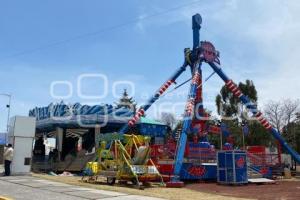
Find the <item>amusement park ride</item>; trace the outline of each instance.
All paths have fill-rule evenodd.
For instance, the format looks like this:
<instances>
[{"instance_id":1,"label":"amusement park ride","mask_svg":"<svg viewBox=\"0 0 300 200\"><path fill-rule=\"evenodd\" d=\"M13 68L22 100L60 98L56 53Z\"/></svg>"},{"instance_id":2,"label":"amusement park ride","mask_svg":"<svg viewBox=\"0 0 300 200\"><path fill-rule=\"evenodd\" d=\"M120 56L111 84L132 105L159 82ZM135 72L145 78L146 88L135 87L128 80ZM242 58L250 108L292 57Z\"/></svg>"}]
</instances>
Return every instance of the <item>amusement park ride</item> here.
<instances>
[{"instance_id":1,"label":"amusement park ride","mask_svg":"<svg viewBox=\"0 0 300 200\"><path fill-rule=\"evenodd\" d=\"M220 78L224 81L227 88L231 91L234 96L238 98L253 115L273 136L280 144L292 157L296 162L300 163L300 155L289 146L278 131L264 118L262 113L258 110L256 105L245 95L241 91L238 87L223 71L220 66L219 53L215 48L211 42L205 41L200 41L200 32L202 20L201 15L197 14L192 17L193 41L193 49L188 48L184 49L184 63L156 92L152 98L144 105L139 108L134 116L129 120L127 124L123 126L119 132L120 136L130 132L130 128L134 126L156 100L157 101L172 84L176 84L176 80L189 66L192 73L192 77L182 125L182 129L177 143L171 150L171 146L167 146L167 150L173 151L173 160L169 157L160 159L159 156L153 159L159 171L164 175L163 171L168 171L171 175L167 186L174 187L183 186L182 180L187 179L200 179L198 175L202 175L206 172L212 176L216 176L217 163L203 162L203 158L192 157L193 145L208 145L206 149L210 153L216 154L214 148L207 142L205 133L206 119L206 114L203 107L202 88L202 64L207 63ZM188 135L193 133L193 141L188 141ZM187 155L187 146L189 146L190 154L188 158L184 157Z\"/></svg>"}]
</instances>

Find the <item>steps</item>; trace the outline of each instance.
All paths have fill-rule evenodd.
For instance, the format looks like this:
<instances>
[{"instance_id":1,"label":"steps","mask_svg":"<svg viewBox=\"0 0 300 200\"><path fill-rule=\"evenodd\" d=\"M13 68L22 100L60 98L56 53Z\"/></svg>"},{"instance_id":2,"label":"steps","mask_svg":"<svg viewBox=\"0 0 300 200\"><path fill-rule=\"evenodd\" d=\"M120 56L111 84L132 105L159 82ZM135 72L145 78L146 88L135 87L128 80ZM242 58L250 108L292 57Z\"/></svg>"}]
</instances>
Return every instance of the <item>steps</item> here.
<instances>
[{"instance_id":1,"label":"steps","mask_svg":"<svg viewBox=\"0 0 300 200\"><path fill-rule=\"evenodd\" d=\"M248 165L247 174L248 175L248 179L252 179L263 178L263 175L260 173L254 168Z\"/></svg>"},{"instance_id":2,"label":"steps","mask_svg":"<svg viewBox=\"0 0 300 200\"><path fill-rule=\"evenodd\" d=\"M277 183L273 180L265 178L255 178L251 179L248 179L249 184L250 183L259 184L265 184L263 183L268 184L266 183L270 184L274 184Z\"/></svg>"},{"instance_id":3,"label":"steps","mask_svg":"<svg viewBox=\"0 0 300 200\"><path fill-rule=\"evenodd\" d=\"M264 178L262 174L254 167L248 164L248 172L247 170L248 177L248 181L249 183L258 184L274 184L275 182L276 181L266 178Z\"/></svg>"}]
</instances>

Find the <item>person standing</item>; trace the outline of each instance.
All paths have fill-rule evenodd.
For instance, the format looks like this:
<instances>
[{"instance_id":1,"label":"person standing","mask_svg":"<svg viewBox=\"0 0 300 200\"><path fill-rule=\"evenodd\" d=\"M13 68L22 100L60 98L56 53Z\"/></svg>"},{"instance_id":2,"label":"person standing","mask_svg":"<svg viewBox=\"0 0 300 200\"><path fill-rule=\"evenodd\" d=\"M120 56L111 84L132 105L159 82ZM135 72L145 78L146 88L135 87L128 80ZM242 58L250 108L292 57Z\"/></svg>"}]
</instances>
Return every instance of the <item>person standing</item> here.
<instances>
[{"instance_id":1,"label":"person standing","mask_svg":"<svg viewBox=\"0 0 300 200\"><path fill-rule=\"evenodd\" d=\"M11 172L10 167L11 169L11 163L13 159L13 155L14 151L12 147L12 144L8 144L4 151L5 168L5 176L10 176Z\"/></svg>"}]
</instances>

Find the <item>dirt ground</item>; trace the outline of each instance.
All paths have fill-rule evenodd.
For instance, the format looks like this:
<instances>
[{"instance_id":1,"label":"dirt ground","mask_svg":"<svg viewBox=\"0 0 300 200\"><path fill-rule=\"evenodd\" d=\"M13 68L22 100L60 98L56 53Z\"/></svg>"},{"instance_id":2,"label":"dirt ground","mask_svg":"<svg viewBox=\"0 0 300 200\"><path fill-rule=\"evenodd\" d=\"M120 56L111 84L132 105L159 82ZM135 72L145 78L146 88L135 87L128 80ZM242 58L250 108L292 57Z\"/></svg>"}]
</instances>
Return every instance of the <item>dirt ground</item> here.
<instances>
[{"instance_id":1,"label":"dirt ground","mask_svg":"<svg viewBox=\"0 0 300 200\"><path fill-rule=\"evenodd\" d=\"M164 188L156 186L147 188L143 190L139 190L128 185L126 186L117 184L113 186L106 185L105 181L95 184L80 182L81 177L69 177L51 176L43 174L32 174L34 176L45 179L76 185L93 188L121 192L131 194L143 195L162 198L174 200L183 200L187 199L200 200L230 200L247 199L270 200L300 200L300 180L284 181L279 181L275 184L269 185L252 185L250 184L246 186L228 186L218 185L215 183L198 183L188 184L183 188Z\"/></svg>"},{"instance_id":2,"label":"dirt ground","mask_svg":"<svg viewBox=\"0 0 300 200\"><path fill-rule=\"evenodd\" d=\"M185 187L195 191L208 192L206 193L215 194L233 197L250 198L261 200L300 200L300 180L281 180L276 182L276 184L265 184L259 185L253 184L249 184L245 186L230 186L218 185L214 183L198 184L190 184Z\"/></svg>"}]
</instances>

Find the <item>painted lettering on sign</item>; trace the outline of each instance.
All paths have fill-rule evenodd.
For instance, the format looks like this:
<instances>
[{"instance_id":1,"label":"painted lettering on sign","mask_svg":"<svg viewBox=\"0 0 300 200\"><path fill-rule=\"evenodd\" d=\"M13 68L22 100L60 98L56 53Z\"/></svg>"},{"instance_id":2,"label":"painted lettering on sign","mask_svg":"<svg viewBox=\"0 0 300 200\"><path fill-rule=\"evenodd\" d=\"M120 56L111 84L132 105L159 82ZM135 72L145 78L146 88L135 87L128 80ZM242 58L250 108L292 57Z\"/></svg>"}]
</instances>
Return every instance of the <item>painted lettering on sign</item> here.
<instances>
[{"instance_id":1,"label":"painted lettering on sign","mask_svg":"<svg viewBox=\"0 0 300 200\"><path fill-rule=\"evenodd\" d=\"M244 166L246 162L244 157L239 157L236 161L237 168L238 167L240 168L244 167Z\"/></svg>"},{"instance_id":2,"label":"painted lettering on sign","mask_svg":"<svg viewBox=\"0 0 300 200\"><path fill-rule=\"evenodd\" d=\"M197 177L201 176L204 176L206 172L206 169L204 167L200 166L193 166L189 168L188 173L193 176L199 176Z\"/></svg>"},{"instance_id":3,"label":"painted lettering on sign","mask_svg":"<svg viewBox=\"0 0 300 200\"><path fill-rule=\"evenodd\" d=\"M260 173L264 175L268 174L269 170L267 167L263 167L260 169Z\"/></svg>"}]
</instances>

